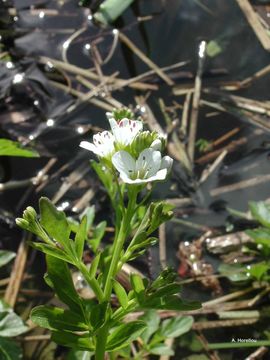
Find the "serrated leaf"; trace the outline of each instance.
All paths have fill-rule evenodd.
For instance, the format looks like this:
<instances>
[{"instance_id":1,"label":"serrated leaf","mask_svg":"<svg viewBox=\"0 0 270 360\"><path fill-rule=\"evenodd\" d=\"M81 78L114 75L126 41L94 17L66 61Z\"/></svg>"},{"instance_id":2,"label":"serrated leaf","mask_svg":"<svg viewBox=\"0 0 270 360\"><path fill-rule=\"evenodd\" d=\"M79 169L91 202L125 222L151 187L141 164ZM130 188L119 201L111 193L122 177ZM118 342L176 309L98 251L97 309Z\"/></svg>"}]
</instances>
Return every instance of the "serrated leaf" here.
<instances>
[{"instance_id":1,"label":"serrated leaf","mask_svg":"<svg viewBox=\"0 0 270 360\"><path fill-rule=\"evenodd\" d=\"M78 259L81 259L83 254L84 244L85 240L87 237L87 218L85 215L82 219L75 237L75 248Z\"/></svg>"},{"instance_id":2,"label":"serrated leaf","mask_svg":"<svg viewBox=\"0 0 270 360\"><path fill-rule=\"evenodd\" d=\"M16 255L16 253L10 251L4 250L0 250L0 267L4 266L5 265L11 261Z\"/></svg>"},{"instance_id":3,"label":"serrated leaf","mask_svg":"<svg viewBox=\"0 0 270 360\"><path fill-rule=\"evenodd\" d=\"M61 308L55 307L45 306L41 305L34 308L31 312L30 318L33 322L41 327L46 328L50 330L77 331L85 331L89 330L88 326L84 322L82 318L75 313L69 310L65 310Z\"/></svg>"},{"instance_id":4,"label":"serrated leaf","mask_svg":"<svg viewBox=\"0 0 270 360\"><path fill-rule=\"evenodd\" d=\"M26 148L23 148L20 144L20 143L7 139L0 139L0 156L9 156L28 157L39 157L39 154L34 150Z\"/></svg>"},{"instance_id":5,"label":"serrated leaf","mask_svg":"<svg viewBox=\"0 0 270 360\"><path fill-rule=\"evenodd\" d=\"M106 348L107 351L115 351L125 347L133 341L137 339L143 331L145 329L146 325L144 322L140 321L135 321L123 324L122 324L115 328L112 332L108 337Z\"/></svg>"},{"instance_id":6,"label":"serrated leaf","mask_svg":"<svg viewBox=\"0 0 270 360\"><path fill-rule=\"evenodd\" d=\"M81 314L81 300L75 288L70 271L65 261L63 261L54 257L46 255L47 271L49 279L52 284L55 291L59 299L64 303L69 306L70 309L80 314Z\"/></svg>"}]
</instances>

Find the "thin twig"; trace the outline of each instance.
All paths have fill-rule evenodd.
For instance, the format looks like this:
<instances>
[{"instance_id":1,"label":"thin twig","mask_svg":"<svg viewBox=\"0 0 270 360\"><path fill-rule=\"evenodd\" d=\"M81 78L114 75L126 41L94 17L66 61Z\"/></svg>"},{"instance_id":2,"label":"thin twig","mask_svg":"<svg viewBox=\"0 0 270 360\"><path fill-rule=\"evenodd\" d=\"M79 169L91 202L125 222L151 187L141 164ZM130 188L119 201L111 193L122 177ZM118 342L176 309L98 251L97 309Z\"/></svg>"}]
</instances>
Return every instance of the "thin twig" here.
<instances>
[{"instance_id":1,"label":"thin twig","mask_svg":"<svg viewBox=\"0 0 270 360\"><path fill-rule=\"evenodd\" d=\"M191 161L192 163L194 159L195 150L195 146L197 130L197 127L199 108L201 92L201 86L202 82L201 80L204 62L206 54L206 43L207 42L203 41L200 44L199 53L199 57L197 73L196 75L194 87L194 91L191 111L190 120L190 124L188 144L188 154Z\"/></svg>"},{"instance_id":2,"label":"thin twig","mask_svg":"<svg viewBox=\"0 0 270 360\"><path fill-rule=\"evenodd\" d=\"M128 47L145 63L161 77L167 84L171 86L175 84L174 83L169 76L162 71L160 67L159 67L142 52L128 37L121 32L119 32L119 39Z\"/></svg>"},{"instance_id":3,"label":"thin twig","mask_svg":"<svg viewBox=\"0 0 270 360\"><path fill-rule=\"evenodd\" d=\"M237 183L235 183L210 190L210 195L214 197L223 194L243 189L250 187L256 186L259 184L267 183L270 179L270 174L264 174L266 175L261 175L254 177L250 179L244 180Z\"/></svg>"},{"instance_id":4,"label":"thin twig","mask_svg":"<svg viewBox=\"0 0 270 360\"><path fill-rule=\"evenodd\" d=\"M10 281L6 289L4 298L5 302L9 304L12 307L14 307L19 291L24 274L24 270L25 268L28 251L28 246L25 237L21 242L19 247L15 261L13 267L10 278ZM29 239L30 235L28 235Z\"/></svg>"},{"instance_id":5,"label":"thin twig","mask_svg":"<svg viewBox=\"0 0 270 360\"><path fill-rule=\"evenodd\" d=\"M166 228L165 224L161 224L159 228L159 256L160 262L162 269L165 269L167 267L166 252Z\"/></svg>"},{"instance_id":6,"label":"thin twig","mask_svg":"<svg viewBox=\"0 0 270 360\"><path fill-rule=\"evenodd\" d=\"M265 50L270 50L270 38L266 30L261 23L256 13L252 7L248 0L236 0L236 1L244 14L246 18L253 30L261 44Z\"/></svg>"}]
</instances>

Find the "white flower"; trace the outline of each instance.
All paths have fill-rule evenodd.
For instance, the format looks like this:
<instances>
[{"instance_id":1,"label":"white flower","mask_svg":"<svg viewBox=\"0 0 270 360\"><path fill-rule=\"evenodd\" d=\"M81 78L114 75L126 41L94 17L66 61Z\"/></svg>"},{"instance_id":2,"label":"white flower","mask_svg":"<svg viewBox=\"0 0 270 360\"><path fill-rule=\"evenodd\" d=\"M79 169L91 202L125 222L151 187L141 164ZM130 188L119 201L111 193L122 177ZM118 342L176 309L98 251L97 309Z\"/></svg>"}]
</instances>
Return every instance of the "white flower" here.
<instances>
[{"instance_id":1,"label":"white flower","mask_svg":"<svg viewBox=\"0 0 270 360\"><path fill-rule=\"evenodd\" d=\"M140 121L135 120L131 120L126 118L123 119L118 122L112 117L108 118L111 128L112 132L114 136L115 140L119 145L126 146L130 144L134 139L139 132L142 131L143 127L143 123Z\"/></svg>"},{"instance_id":2,"label":"white flower","mask_svg":"<svg viewBox=\"0 0 270 360\"><path fill-rule=\"evenodd\" d=\"M79 146L90 151L96 154L97 156L102 157L107 157L111 155L114 151L115 150L114 145L115 138L114 137L109 131L103 131L93 136L93 143L88 142L86 141L82 141Z\"/></svg>"},{"instance_id":3,"label":"white flower","mask_svg":"<svg viewBox=\"0 0 270 360\"><path fill-rule=\"evenodd\" d=\"M131 184L138 184L165 179L172 166L173 160L168 156L162 157L160 151L157 151L152 148L147 148L141 152L137 160L136 160L127 152L123 150L117 152L113 155L112 160L113 164L120 174L121 179L126 183Z\"/></svg>"}]
</instances>

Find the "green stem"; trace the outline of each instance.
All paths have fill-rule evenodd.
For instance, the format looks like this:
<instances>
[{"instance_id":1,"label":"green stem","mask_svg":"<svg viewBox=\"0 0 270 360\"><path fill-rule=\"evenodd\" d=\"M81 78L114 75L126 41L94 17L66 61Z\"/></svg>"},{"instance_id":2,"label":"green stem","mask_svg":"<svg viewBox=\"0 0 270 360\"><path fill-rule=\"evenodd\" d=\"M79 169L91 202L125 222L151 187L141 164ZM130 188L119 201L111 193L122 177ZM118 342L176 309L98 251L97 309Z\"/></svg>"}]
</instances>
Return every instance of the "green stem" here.
<instances>
[{"instance_id":1,"label":"green stem","mask_svg":"<svg viewBox=\"0 0 270 360\"><path fill-rule=\"evenodd\" d=\"M118 264L125 240L130 226L130 222L133 215L134 207L136 203L137 193L137 189L131 189L129 201L128 206L122 220L120 228L118 235L114 240L111 263L106 277L104 289L104 295L105 301L109 301L110 299L112 288L112 278L114 278L117 272L118 268Z\"/></svg>"},{"instance_id":2,"label":"green stem","mask_svg":"<svg viewBox=\"0 0 270 360\"><path fill-rule=\"evenodd\" d=\"M94 292L100 304L104 299L104 295L97 280L96 279L91 277L87 269L84 264L80 264L78 267L78 268L83 275L86 281Z\"/></svg>"},{"instance_id":3,"label":"green stem","mask_svg":"<svg viewBox=\"0 0 270 360\"><path fill-rule=\"evenodd\" d=\"M130 227L130 222L134 213L134 209L136 204L137 192L137 188L131 188L128 206L124 214L122 219L120 228L118 233L114 240L112 252L112 257L107 275L106 274L104 289L104 296L103 300L109 302L111 297L112 289L112 280L116 275L118 270L118 265L123 247L124 243L129 231ZM105 324L99 331L97 337L95 360L104 360L104 355L105 355L108 332L109 330Z\"/></svg>"},{"instance_id":4,"label":"green stem","mask_svg":"<svg viewBox=\"0 0 270 360\"><path fill-rule=\"evenodd\" d=\"M107 326L103 326L98 332L97 337L96 349L95 356L95 360L104 360L106 347L108 332L109 330Z\"/></svg>"}]
</instances>

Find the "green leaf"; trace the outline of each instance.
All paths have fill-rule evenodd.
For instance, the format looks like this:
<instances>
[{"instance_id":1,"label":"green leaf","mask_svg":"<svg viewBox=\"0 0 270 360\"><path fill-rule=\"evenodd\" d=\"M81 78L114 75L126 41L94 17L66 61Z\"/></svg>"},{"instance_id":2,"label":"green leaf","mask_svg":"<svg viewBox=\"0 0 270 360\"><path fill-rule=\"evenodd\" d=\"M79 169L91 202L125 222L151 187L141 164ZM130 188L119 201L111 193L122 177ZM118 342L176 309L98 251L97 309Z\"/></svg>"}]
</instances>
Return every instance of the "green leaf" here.
<instances>
[{"instance_id":1,"label":"green leaf","mask_svg":"<svg viewBox=\"0 0 270 360\"><path fill-rule=\"evenodd\" d=\"M250 210L253 217L255 219L258 221L263 225L267 227L270 227L270 204L268 204L264 202L260 201L262 202L250 202L249 205Z\"/></svg>"},{"instance_id":2,"label":"green leaf","mask_svg":"<svg viewBox=\"0 0 270 360\"><path fill-rule=\"evenodd\" d=\"M71 333L70 333L63 331L54 331L53 330L51 339L58 344L61 345L69 347L74 348L77 350L94 351L94 345L89 336L89 332L88 334L82 334L78 335Z\"/></svg>"},{"instance_id":3,"label":"green leaf","mask_svg":"<svg viewBox=\"0 0 270 360\"><path fill-rule=\"evenodd\" d=\"M11 261L16 255L16 253L10 251L4 250L0 250L0 267L4 266L5 265Z\"/></svg>"},{"instance_id":4,"label":"green leaf","mask_svg":"<svg viewBox=\"0 0 270 360\"><path fill-rule=\"evenodd\" d=\"M131 5L134 0L105 0L99 7L97 12L95 12L94 16L97 21L103 23L104 25L108 25L108 24L113 22L114 21Z\"/></svg>"},{"instance_id":5,"label":"green leaf","mask_svg":"<svg viewBox=\"0 0 270 360\"><path fill-rule=\"evenodd\" d=\"M105 233L106 225L107 225L106 221L103 221L97 225L94 230L92 239L88 240L88 242L90 245L93 251L96 252Z\"/></svg>"},{"instance_id":6,"label":"green leaf","mask_svg":"<svg viewBox=\"0 0 270 360\"><path fill-rule=\"evenodd\" d=\"M89 274L91 278L95 278L97 271L101 255L101 253L97 253L95 257L91 263L90 267Z\"/></svg>"},{"instance_id":7,"label":"green leaf","mask_svg":"<svg viewBox=\"0 0 270 360\"><path fill-rule=\"evenodd\" d=\"M230 264L221 264L218 269L219 272L223 275L224 275L230 280L234 282L244 281L249 280L249 277L247 275L247 271L246 267L245 267L240 264L228 265Z\"/></svg>"},{"instance_id":8,"label":"green leaf","mask_svg":"<svg viewBox=\"0 0 270 360\"><path fill-rule=\"evenodd\" d=\"M70 309L80 314L81 314L81 300L75 288L70 271L65 261L63 261L54 257L46 255L47 268L48 276L50 280L57 295L62 302L69 306Z\"/></svg>"},{"instance_id":9,"label":"green leaf","mask_svg":"<svg viewBox=\"0 0 270 360\"><path fill-rule=\"evenodd\" d=\"M42 197L39 202L41 217L40 222L43 227L49 235L62 245L66 251L70 251L71 247L71 240L69 239L70 231L70 227L64 212L59 210L53 205L49 199Z\"/></svg>"},{"instance_id":10,"label":"green leaf","mask_svg":"<svg viewBox=\"0 0 270 360\"><path fill-rule=\"evenodd\" d=\"M162 287L172 283L175 282L177 275L173 269L171 268L167 268L163 270L159 275L152 283L150 287L151 291L153 289L158 289Z\"/></svg>"},{"instance_id":11,"label":"green leaf","mask_svg":"<svg viewBox=\"0 0 270 360\"><path fill-rule=\"evenodd\" d=\"M92 308L90 315L90 322L92 326L94 331L95 331L102 327L106 320L106 316L108 307L108 302L103 302L103 303L96 305Z\"/></svg>"},{"instance_id":12,"label":"green leaf","mask_svg":"<svg viewBox=\"0 0 270 360\"><path fill-rule=\"evenodd\" d=\"M75 237L75 249L79 260L80 258L81 260L83 253L85 239L87 238L87 218L85 215L82 219L79 227Z\"/></svg>"},{"instance_id":13,"label":"green leaf","mask_svg":"<svg viewBox=\"0 0 270 360\"><path fill-rule=\"evenodd\" d=\"M164 337L165 338L174 338L178 337L187 332L191 329L193 323L193 319L191 316L187 316L183 317L179 316L180 317L177 317L165 320L162 323L162 325L158 333L160 335Z\"/></svg>"},{"instance_id":14,"label":"green leaf","mask_svg":"<svg viewBox=\"0 0 270 360\"><path fill-rule=\"evenodd\" d=\"M180 284L176 283L171 283L173 284L164 285L166 286L161 287L154 292L154 297L160 297L172 295L177 294L179 293L182 287Z\"/></svg>"},{"instance_id":15,"label":"green leaf","mask_svg":"<svg viewBox=\"0 0 270 360\"><path fill-rule=\"evenodd\" d=\"M120 349L131 343L133 341L137 339L145 329L146 325L144 322L140 321L135 321L123 324L122 324L115 328L112 332L108 337L106 349L108 351L115 351Z\"/></svg>"},{"instance_id":16,"label":"green leaf","mask_svg":"<svg viewBox=\"0 0 270 360\"><path fill-rule=\"evenodd\" d=\"M66 360L91 360L94 353L92 353L88 351L80 351L82 350L71 349L68 354Z\"/></svg>"},{"instance_id":17,"label":"green leaf","mask_svg":"<svg viewBox=\"0 0 270 360\"><path fill-rule=\"evenodd\" d=\"M22 352L22 350L15 341L11 341L11 340L0 337L0 359L3 360L21 360L23 355Z\"/></svg>"},{"instance_id":18,"label":"green leaf","mask_svg":"<svg viewBox=\"0 0 270 360\"><path fill-rule=\"evenodd\" d=\"M39 157L39 155L35 150L24 148L18 142L12 141L8 139L0 139L0 156L9 156L28 157Z\"/></svg>"},{"instance_id":19,"label":"green leaf","mask_svg":"<svg viewBox=\"0 0 270 360\"><path fill-rule=\"evenodd\" d=\"M69 310L65 310L61 308L56 307L44 306L41 305L34 308L31 313L30 317L33 322L41 327L46 328L50 330L77 331L85 331L89 330L88 326L84 323L82 318L76 313Z\"/></svg>"},{"instance_id":20,"label":"green leaf","mask_svg":"<svg viewBox=\"0 0 270 360\"><path fill-rule=\"evenodd\" d=\"M132 287L137 294L144 292L145 288L143 281L140 275L134 273L130 275L130 279Z\"/></svg>"},{"instance_id":21,"label":"green leaf","mask_svg":"<svg viewBox=\"0 0 270 360\"><path fill-rule=\"evenodd\" d=\"M150 311L144 312L146 313L139 318L139 319L146 323L146 328L143 332L140 337L141 337L145 344L149 341L150 337L159 329L160 319L159 315L158 315L157 311L153 310L148 310Z\"/></svg>"},{"instance_id":22,"label":"green leaf","mask_svg":"<svg viewBox=\"0 0 270 360\"><path fill-rule=\"evenodd\" d=\"M22 320L7 304L0 300L0 337L10 337L17 336L27 331L28 327L24 325L24 324Z\"/></svg>"},{"instance_id":23,"label":"green leaf","mask_svg":"<svg viewBox=\"0 0 270 360\"><path fill-rule=\"evenodd\" d=\"M173 356L174 354L174 352L168 345L164 344L156 344L154 345L149 347L149 351L151 354L158 355L164 355Z\"/></svg>"},{"instance_id":24,"label":"green leaf","mask_svg":"<svg viewBox=\"0 0 270 360\"><path fill-rule=\"evenodd\" d=\"M264 228L256 228L258 229L247 230L246 233L254 240L257 245L261 245L261 248L262 252L265 256L269 256L270 254L270 229Z\"/></svg>"},{"instance_id":25,"label":"green leaf","mask_svg":"<svg viewBox=\"0 0 270 360\"><path fill-rule=\"evenodd\" d=\"M30 245L34 248L46 254L51 256L65 261L69 263L74 265L74 261L62 250L50 245L46 244L39 243L35 242L29 242Z\"/></svg>"},{"instance_id":26,"label":"green leaf","mask_svg":"<svg viewBox=\"0 0 270 360\"><path fill-rule=\"evenodd\" d=\"M217 40L212 40L208 42L206 50L208 56L210 57L214 57L220 54L223 50L220 44Z\"/></svg>"},{"instance_id":27,"label":"green leaf","mask_svg":"<svg viewBox=\"0 0 270 360\"><path fill-rule=\"evenodd\" d=\"M93 224L93 223L95 216L95 206L93 205L94 206L85 207L87 208L83 211L81 219L85 216L86 216L87 220L87 232L89 231Z\"/></svg>"},{"instance_id":28,"label":"green leaf","mask_svg":"<svg viewBox=\"0 0 270 360\"><path fill-rule=\"evenodd\" d=\"M125 309L128 307L128 297L126 292L124 288L118 281L114 280L113 286L114 288L115 293L118 299L121 306Z\"/></svg>"},{"instance_id":29,"label":"green leaf","mask_svg":"<svg viewBox=\"0 0 270 360\"><path fill-rule=\"evenodd\" d=\"M250 269L248 271L252 277L256 278L258 281L262 279L263 275L264 275L268 272L270 268L269 264L268 264L264 262L259 262L261 263L258 263L250 265Z\"/></svg>"}]
</instances>

